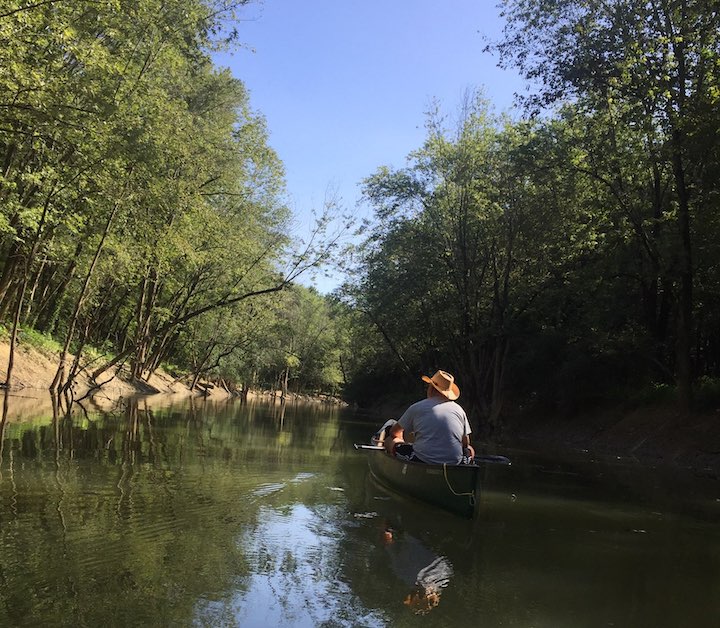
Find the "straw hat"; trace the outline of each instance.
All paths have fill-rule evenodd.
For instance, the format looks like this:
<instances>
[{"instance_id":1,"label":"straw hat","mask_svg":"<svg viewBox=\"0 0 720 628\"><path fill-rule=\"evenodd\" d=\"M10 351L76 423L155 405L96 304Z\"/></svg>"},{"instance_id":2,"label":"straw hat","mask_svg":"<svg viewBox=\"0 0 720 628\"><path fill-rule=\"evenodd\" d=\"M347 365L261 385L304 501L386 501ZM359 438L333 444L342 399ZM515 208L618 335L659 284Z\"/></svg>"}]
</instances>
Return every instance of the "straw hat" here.
<instances>
[{"instance_id":1,"label":"straw hat","mask_svg":"<svg viewBox=\"0 0 720 628\"><path fill-rule=\"evenodd\" d=\"M439 369L431 378L424 375L422 377L423 381L431 385L441 394L450 400L454 400L460 397L460 391L458 387L454 382L454 377L449 373Z\"/></svg>"}]
</instances>

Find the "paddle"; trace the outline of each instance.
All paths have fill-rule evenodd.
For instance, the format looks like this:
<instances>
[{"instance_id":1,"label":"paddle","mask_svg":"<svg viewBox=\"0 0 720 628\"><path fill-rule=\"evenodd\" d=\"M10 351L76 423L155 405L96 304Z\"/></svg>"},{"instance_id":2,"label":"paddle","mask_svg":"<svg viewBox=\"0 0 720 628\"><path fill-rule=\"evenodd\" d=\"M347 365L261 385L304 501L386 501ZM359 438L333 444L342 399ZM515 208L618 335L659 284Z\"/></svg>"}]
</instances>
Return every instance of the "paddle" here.
<instances>
[{"instance_id":1,"label":"paddle","mask_svg":"<svg viewBox=\"0 0 720 628\"><path fill-rule=\"evenodd\" d=\"M476 464L492 464L511 465L512 463L510 459L505 456L499 455L477 455L474 459ZM384 447L382 446L359 444L354 444L354 449L359 450L384 451Z\"/></svg>"},{"instance_id":2,"label":"paddle","mask_svg":"<svg viewBox=\"0 0 720 628\"><path fill-rule=\"evenodd\" d=\"M486 463L499 464L508 466L512 464L511 460L505 456L499 455L479 455L475 456L474 460L477 464Z\"/></svg>"}]
</instances>

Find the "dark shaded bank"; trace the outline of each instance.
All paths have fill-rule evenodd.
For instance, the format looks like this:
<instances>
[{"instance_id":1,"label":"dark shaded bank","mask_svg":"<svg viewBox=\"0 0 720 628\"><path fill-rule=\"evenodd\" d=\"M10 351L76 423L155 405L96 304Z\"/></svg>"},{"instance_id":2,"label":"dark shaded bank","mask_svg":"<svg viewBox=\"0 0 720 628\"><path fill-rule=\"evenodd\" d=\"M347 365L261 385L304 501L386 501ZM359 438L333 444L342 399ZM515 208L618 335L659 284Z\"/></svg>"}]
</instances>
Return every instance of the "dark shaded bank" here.
<instances>
[{"instance_id":1,"label":"dark shaded bank","mask_svg":"<svg viewBox=\"0 0 720 628\"><path fill-rule=\"evenodd\" d=\"M671 407L659 406L641 408L630 411L608 409L580 414L569 417L552 416L536 417L521 415L508 420L502 433L497 439L498 443L509 446L524 446L536 449L585 451L599 455L631 458L645 464L674 466L692 470L698 474L720 479L720 410L694 414L681 413Z\"/></svg>"},{"instance_id":2,"label":"dark shaded bank","mask_svg":"<svg viewBox=\"0 0 720 628\"><path fill-rule=\"evenodd\" d=\"M606 408L576 413L571 415L525 412L504 418L501 432L482 438L483 426L475 426L477 449L486 448L490 453L496 448L519 448L556 454L579 452L605 457L614 456L632 459L646 465L675 467L690 470L695 474L720 480L720 409L690 414L681 413L669 404L631 409L621 408ZM383 420L389 417L398 418L407 406L396 402L384 402L366 412Z\"/></svg>"}]
</instances>

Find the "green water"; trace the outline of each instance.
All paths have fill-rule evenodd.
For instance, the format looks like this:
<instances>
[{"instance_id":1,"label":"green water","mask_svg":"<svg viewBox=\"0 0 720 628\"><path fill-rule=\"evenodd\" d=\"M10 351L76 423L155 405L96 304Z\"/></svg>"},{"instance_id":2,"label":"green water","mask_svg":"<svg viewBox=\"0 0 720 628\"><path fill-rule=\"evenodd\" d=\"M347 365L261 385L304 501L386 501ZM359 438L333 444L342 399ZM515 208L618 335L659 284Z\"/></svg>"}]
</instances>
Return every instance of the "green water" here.
<instances>
[{"instance_id":1,"label":"green water","mask_svg":"<svg viewBox=\"0 0 720 628\"><path fill-rule=\"evenodd\" d=\"M0 626L515 626L523 628L644 627L713 627L720 625L720 488L718 481L675 470L643 468L623 460L595 460L580 455L564 459L532 452L509 451L513 466L486 468L480 518L470 522L385 492L369 479L364 454L354 450L382 420L328 406L318 405L185 401L173 406L158 400L119 403L109 411L77 407L70 413L48 408L27 411L19 398L10 398L0 440Z\"/></svg>"}]
</instances>

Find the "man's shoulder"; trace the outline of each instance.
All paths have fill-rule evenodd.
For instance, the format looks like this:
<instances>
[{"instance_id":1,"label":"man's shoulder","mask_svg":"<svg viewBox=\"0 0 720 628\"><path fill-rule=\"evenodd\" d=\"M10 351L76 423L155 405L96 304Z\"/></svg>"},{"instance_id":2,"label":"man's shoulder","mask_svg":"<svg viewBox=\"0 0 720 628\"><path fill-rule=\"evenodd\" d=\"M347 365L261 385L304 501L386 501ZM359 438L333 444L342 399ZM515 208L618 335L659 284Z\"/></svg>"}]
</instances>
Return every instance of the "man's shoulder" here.
<instances>
[{"instance_id":1,"label":"man's shoulder","mask_svg":"<svg viewBox=\"0 0 720 628\"><path fill-rule=\"evenodd\" d=\"M419 401L412 405L419 407L430 407L436 405L437 401L437 399L433 397L429 397L431 398L425 398Z\"/></svg>"},{"instance_id":2,"label":"man's shoulder","mask_svg":"<svg viewBox=\"0 0 720 628\"><path fill-rule=\"evenodd\" d=\"M401 419L405 418L416 417L423 414L427 412L428 408L432 407L431 399L425 398L414 403L408 407L402 416Z\"/></svg>"},{"instance_id":3,"label":"man's shoulder","mask_svg":"<svg viewBox=\"0 0 720 628\"><path fill-rule=\"evenodd\" d=\"M423 399L410 405L405 412L405 414L411 414L426 407L428 399Z\"/></svg>"},{"instance_id":4,"label":"man's shoulder","mask_svg":"<svg viewBox=\"0 0 720 628\"><path fill-rule=\"evenodd\" d=\"M466 416L464 409L459 404L454 401L449 400L449 401L444 402L439 406L444 412L457 414L461 416Z\"/></svg>"}]
</instances>

